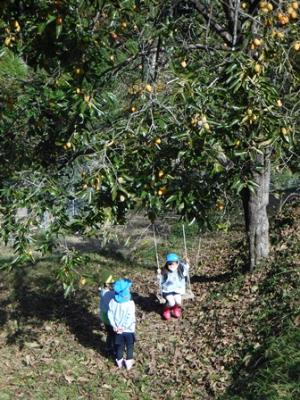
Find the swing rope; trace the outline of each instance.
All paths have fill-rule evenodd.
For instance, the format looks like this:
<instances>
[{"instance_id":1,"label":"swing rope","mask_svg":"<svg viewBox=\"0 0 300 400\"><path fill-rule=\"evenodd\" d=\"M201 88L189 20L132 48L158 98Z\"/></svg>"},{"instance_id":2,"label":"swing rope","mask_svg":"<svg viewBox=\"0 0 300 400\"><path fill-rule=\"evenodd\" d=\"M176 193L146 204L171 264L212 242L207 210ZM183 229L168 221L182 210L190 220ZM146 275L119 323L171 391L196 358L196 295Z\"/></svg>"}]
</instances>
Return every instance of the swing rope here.
<instances>
[{"instance_id":1,"label":"swing rope","mask_svg":"<svg viewBox=\"0 0 300 400\"><path fill-rule=\"evenodd\" d=\"M185 259L187 263L188 258L187 253L187 247L186 243L185 228L183 224L182 227L183 235L184 243Z\"/></svg>"},{"instance_id":2,"label":"swing rope","mask_svg":"<svg viewBox=\"0 0 300 400\"><path fill-rule=\"evenodd\" d=\"M184 243L184 247L185 255L186 262L188 262L187 247L186 241L185 228L183 224L182 227ZM188 272L186 278L188 290L192 291L191 290L190 275L188 270Z\"/></svg>"},{"instance_id":3,"label":"swing rope","mask_svg":"<svg viewBox=\"0 0 300 400\"><path fill-rule=\"evenodd\" d=\"M153 224L153 228L154 242L156 257L157 267L160 268L159 263L158 253L157 248L157 243L155 231L155 224Z\"/></svg>"},{"instance_id":4,"label":"swing rope","mask_svg":"<svg viewBox=\"0 0 300 400\"><path fill-rule=\"evenodd\" d=\"M197 253L196 260L195 264L197 269L198 269L199 259L200 250L201 246L201 236L199 236L199 240Z\"/></svg>"},{"instance_id":5,"label":"swing rope","mask_svg":"<svg viewBox=\"0 0 300 400\"><path fill-rule=\"evenodd\" d=\"M156 256L157 268L160 269L159 258L158 256L157 243L155 231L155 224L153 224L153 228L154 242ZM160 295L162 295L162 291L161 282L159 279L159 291Z\"/></svg>"}]
</instances>

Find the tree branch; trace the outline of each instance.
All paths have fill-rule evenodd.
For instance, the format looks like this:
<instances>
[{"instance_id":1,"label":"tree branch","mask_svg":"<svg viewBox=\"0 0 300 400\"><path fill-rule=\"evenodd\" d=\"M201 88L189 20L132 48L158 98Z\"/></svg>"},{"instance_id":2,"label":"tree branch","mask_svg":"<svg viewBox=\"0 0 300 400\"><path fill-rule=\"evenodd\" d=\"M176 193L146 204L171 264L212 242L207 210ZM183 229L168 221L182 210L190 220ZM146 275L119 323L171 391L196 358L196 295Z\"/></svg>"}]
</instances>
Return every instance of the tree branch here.
<instances>
[{"instance_id":1,"label":"tree branch","mask_svg":"<svg viewBox=\"0 0 300 400\"><path fill-rule=\"evenodd\" d=\"M197 0L189 0L189 2L205 19L220 37L225 40L227 44L232 44L233 39L231 34L227 31L225 27L219 24L218 21L211 17L207 8L201 4L201 2Z\"/></svg>"}]
</instances>

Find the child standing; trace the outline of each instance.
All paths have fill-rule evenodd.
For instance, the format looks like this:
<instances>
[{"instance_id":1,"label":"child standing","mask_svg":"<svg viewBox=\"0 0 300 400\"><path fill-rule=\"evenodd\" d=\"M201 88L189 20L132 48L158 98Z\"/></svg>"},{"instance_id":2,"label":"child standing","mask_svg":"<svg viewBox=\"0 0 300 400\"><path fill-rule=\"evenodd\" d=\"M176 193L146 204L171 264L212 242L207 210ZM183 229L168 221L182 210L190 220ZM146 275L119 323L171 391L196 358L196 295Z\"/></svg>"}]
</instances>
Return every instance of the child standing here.
<instances>
[{"instance_id":1,"label":"child standing","mask_svg":"<svg viewBox=\"0 0 300 400\"><path fill-rule=\"evenodd\" d=\"M135 313L135 303L131 299L131 295L129 289L133 283L128 279L123 279L116 281L113 287L115 294L114 298L109 303L108 317L113 329L116 333L115 340L117 352L116 364L120 369L124 362L127 370L131 370L133 363L133 353L135 340L135 326L136 322ZM126 360L123 359L124 350L126 345Z\"/></svg>"},{"instance_id":2,"label":"child standing","mask_svg":"<svg viewBox=\"0 0 300 400\"><path fill-rule=\"evenodd\" d=\"M171 318L171 309L175 318L180 318L181 314L180 308L181 304L181 295L185 293L185 286L186 284L185 279L188 273L189 267L188 259L185 265L180 262L178 255L174 253L171 253L166 256L166 263L163 269L157 268L157 277L160 283L162 294L166 301L163 312L163 317L167 320Z\"/></svg>"},{"instance_id":3,"label":"child standing","mask_svg":"<svg viewBox=\"0 0 300 400\"><path fill-rule=\"evenodd\" d=\"M112 289L112 284L117 281L117 279L113 272L108 270L103 272L101 278L101 282L102 286L100 288L100 319L102 323L104 323L105 328L106 332L106 351L111 355L115 355L115 333L112 326L111 326L107 315L108 311L109 303L113 297L114 297L115 293Z\"/></svg>"}]
</instances>

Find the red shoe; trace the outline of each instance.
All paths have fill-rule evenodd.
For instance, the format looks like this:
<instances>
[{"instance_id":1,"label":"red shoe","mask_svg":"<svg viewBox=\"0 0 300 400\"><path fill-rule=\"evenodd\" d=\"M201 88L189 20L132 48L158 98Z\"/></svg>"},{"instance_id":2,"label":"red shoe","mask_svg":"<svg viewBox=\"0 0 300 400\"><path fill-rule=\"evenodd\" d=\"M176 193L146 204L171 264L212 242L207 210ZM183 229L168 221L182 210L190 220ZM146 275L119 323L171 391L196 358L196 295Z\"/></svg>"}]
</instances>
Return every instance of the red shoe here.
<instances>
[{"instance_id":1,"label":"red shoe","mask_svg":"<svg viewBox=\"0 0 300 400\"><path fill-rule=\"evenodd\" d=\"M168 320L172 317L171 316L170 308L166 306L165 305L163 313L163 317L167 320Z\"/></svg>"},{"instance_id":2,"label":"red shoe","mask_svg":"<svg viewBox=\"0 0 300 400\"><path fill-rule=\"evenodd\" d=\"M180 318L181 316L181 312L178 305L176 305L171 309L173 310L173 314L175 318Z\"/></svg>"}]
</instances>

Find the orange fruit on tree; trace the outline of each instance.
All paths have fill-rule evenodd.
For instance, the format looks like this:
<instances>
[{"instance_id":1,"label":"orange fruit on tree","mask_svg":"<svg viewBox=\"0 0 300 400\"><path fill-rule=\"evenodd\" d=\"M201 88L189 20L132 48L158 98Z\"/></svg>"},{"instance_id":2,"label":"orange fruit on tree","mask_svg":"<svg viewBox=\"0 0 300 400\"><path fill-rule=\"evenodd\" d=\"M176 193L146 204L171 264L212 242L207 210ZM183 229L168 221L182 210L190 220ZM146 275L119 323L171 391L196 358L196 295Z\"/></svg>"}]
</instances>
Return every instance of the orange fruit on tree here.
<instances>
[{"instance_id":1,"label":"orange fruit on tree","mask_svg":"<svg viewBox=\"0 0 300 400\"><path fill-rule=\"evenodd\" d=\"M278 38L283 39L285 35L284 34L284 33L279 31L278 33L277 31L277 34Z\"/></svg>"},{"instance_id":2,"label":"orange fruit on tree","mask_svg":"<svg viewBox=\"0 0 300 400\"><path fill-rule=\"evenodd\" d=\"M281 20L282 19L284 15L280 12L278 12L277 17L278 20Z\"/></svg>"},{"instance_id":3,"label":"orange fruit on tree","mask_svg":"<svg viewBox=\"0 0 300 400\"><path fill-rule=\"evenodd\" d=\"M297 19L298 17L298 15L296 11L293 11L291 15L292 20L293 19Z\"/></svg>"},{"instance_id":4,"label":"orange fruit on tree","mask_svg":"<svg viewBox=\"0 0 300 400\"><path fill-rule=\"evenodd\" d=\"M297 10L299 6L298 4L299 3L295 1L295 2L292 3L292 8L295 10Z\"/></svg>"},{"instance_id":5,"label":"orange fruit on tree","mask_svg":"<svg viewBox=\"0 0 300 400\"><path fill-rule=\"evenodd\" d=\"M161 195L159 196L166 194L167 190L167 188L166 187L162 187L159 191L158 189L158 193L157 191L158 195Z\"/></svg>"},{"instance_id":6,"label":"orange fruit on tree","mask_svg":"<svg viewBox=\"0 0 300 400\"><path fill-rule=\"evenodd\" d=\"M257 73L261 72L261 66L258 64L256 64L254 68L255 73Z\"/></svg>"},{"instance_id":7,"label":"orange fruit on tree","mask_svg":"<svg viewBox=\"0 0 300 400\"><path fill-rule=\"evenodd\" d=\"M300 47L300 43L296 42L298 43L296 43L293 45L293 49L296 51L299 51Z\"/></svg>"},{"instance_id":8,"label":"orange fruit on tree","mask_svg":"<svg viewBox=\"0 0 300 400\"><path fill-rule=\"evenodd\" d=\"M285 25L289 23L289 18L287 16L283 16L280 20L281 25Z\"/></svg>"}]
</instances>

